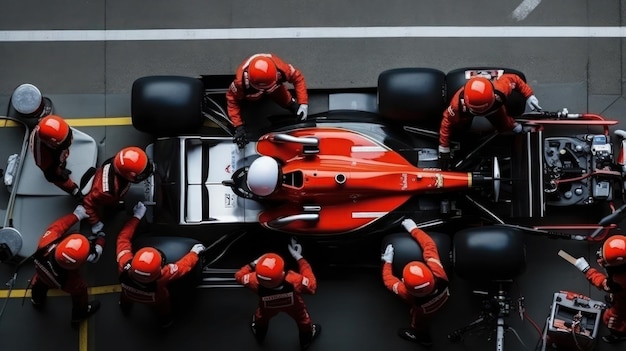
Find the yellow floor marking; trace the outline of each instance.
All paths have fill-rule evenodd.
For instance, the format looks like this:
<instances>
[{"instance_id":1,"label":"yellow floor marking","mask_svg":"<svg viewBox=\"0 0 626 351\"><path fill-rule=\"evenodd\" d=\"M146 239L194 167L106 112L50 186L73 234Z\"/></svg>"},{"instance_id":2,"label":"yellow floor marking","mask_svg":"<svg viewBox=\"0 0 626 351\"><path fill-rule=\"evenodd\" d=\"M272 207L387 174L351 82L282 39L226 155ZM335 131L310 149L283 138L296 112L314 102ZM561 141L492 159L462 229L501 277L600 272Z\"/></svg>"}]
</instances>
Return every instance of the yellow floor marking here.
<instances>
[{"instance_id":1,"label":"yellow floor marking","mask_svg":"<svg viewBox=\"0 0 626 351\"><path fill-rule=\"evenodd\" d=\"M120 285L108 285L102 286L92 287L88 288L89 295L98 295L112 293L116 293L121 291ZM0 298L20 298L24 297L25 289L14 289L8 297L8 290L0 290ZM48 292L48 296L68 296L68 294L60 290L52 289ZM26 291L26 296L29 297L31 296L29 289L27 293Z\"/></svg>"},{"instance_id":2,"label":"yellow floor marking","mask_svg":"<svg viewBox=\"0 0 626 351\"><path fill-rule=\"evenodd\" d=\"M95 118L67 118L65 119L70 126L77 127L86 127L117 126L125 126L132 125L132 121L131 117L97 117ZM7 120L3 120L0 123L0 127L14 127L21 126L21 124L13 121Z\"/></svg>"},{"instance_id":3,"label":"yellow floor marking","mask_svg":"<svg viewBox=\"0 0 626 351\"><path fill-rule=\"evenodd\" d=\"M93 118L67 118L65 119L70 126L77 127L93 127L116 126L128 126L132 125L132 117L95 117ZM16 122L4 119L6 120L0 120L0 128L7 127L14 127L21 126L21 124ZM210 120L206 120L204 123L205 126L212 127L217 127L217 125Z\"/></svg>"},{"instance_id":4,"label":"yellow floor marking","mask_svg":"<svg viewBox=\"0 0 626 351\"><path fill-rule=\"evenodd\" d=\"M88 351L88 319L84 319L79 326L79 351ZM88 295L97 295L113 293L117 293L121 291L120 285L107 285L88 288ZM27 292L26 289L13 289L9 297L9 290L0 290L0 298L18 298L31 297L31 293L30 288ZM50 289L47 296L68 296L68 294L58 289Z\"/></svg>"},{"instance_id":5,"label":"yellow floor marking","mask_svg":"<svg viewBox=\"0 0 626 351\"><path fill-rule=\"evenodd\" d=\"M88 349L88 319L84 319L86 320L81 321L79 328L79 351L87 351Z\"/></svg>"},{"instance_id":6,"label":"yellow floor marking","mask_svg":"<svg viewBox=\"0 0 626 351\"><path fill-rule=\"evenodd\" d=\"M66 119L66 120L70 126L77 127L102 126L123 126L132 125L132 121L131 117L109 117L107 118L78 118Z\"/></svg>"}]
</instances>

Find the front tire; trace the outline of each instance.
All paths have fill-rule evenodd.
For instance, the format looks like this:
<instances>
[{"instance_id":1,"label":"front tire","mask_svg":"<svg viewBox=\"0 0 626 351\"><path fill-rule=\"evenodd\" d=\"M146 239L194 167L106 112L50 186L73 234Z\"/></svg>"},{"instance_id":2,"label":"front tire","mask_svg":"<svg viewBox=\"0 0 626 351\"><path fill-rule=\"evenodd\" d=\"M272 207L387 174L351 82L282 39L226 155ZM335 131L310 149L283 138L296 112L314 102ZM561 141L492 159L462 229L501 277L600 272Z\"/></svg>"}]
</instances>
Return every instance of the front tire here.
<instances>
[{"instance_id":1,"label":"front tire","mask_svg":"<svg viewBox=\"0 0 626 351\"><path fill-rule=\"evenodd\" d=\"M171 136L195 131L202 126L203 120L202 111L203 93L204 89L201 80L195 78L179 76L148 76L137 79L133 84L131 95L131 113L133 126L138 130L158 136Z\"/></svg>"}]
</instances>

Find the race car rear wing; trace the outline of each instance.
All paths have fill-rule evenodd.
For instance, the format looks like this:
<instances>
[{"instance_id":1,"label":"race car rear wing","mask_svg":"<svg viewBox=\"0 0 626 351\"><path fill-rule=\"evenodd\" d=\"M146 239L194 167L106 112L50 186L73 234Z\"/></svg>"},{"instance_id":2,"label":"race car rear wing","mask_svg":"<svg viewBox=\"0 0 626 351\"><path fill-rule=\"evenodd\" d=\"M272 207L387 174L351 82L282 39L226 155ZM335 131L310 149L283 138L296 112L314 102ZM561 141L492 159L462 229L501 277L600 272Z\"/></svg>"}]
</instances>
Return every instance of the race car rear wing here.
<instances>
[{"instance_id":1,"label":"race car rear wing","mask_svg":"<svg viewBox=\"0 0 626 351\"><path fill-rule=\"evenodd\" d=\"M512 217L539 218L544 217L545 213L544 203L543 174L543 131L536 131L538 132L514 135L513 153L518 156L511 159L512 165L511 164L513 194L516 194L516 200L512 202L511 211Z\"/></svg>"}]
</instances>

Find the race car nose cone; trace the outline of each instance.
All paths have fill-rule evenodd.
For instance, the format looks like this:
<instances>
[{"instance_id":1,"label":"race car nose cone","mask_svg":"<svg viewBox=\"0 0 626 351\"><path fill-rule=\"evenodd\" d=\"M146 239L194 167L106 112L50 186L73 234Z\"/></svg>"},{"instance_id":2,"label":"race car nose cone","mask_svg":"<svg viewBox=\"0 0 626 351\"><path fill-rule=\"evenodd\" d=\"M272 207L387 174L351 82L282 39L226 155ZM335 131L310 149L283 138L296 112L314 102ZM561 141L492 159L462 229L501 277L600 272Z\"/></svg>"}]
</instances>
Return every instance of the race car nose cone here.
<instances>
[{"instance_id":1,"label":"race car nose cone","mask_svg":"<svg viewBox=\"0 0 626 351\"><path fill-rule=\"evenodd\" d=\"M13 93L11 98L11 102L13 106L19 113L24 114L31 114L37 111L41 107L42 103L42 95L38 88L31 84L22 84L15 89Z\"/></svg>"}]
</instances>

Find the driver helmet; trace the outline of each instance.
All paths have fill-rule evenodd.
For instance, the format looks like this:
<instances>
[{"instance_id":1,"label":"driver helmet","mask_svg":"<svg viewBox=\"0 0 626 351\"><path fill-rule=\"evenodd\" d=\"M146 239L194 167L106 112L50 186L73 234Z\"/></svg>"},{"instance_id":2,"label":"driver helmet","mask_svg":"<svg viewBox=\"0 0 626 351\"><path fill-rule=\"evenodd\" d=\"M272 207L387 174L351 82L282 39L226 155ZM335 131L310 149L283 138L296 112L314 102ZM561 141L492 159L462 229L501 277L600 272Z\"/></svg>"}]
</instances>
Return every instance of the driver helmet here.
<instances>
[{"instance_id":1,"label":"driver helmet","mask_svg":"<svg viewBox=\"0 0 626 351\"><path fill-rule=\"evenodd\" d=\"M146 247L137 251L132 259L129 274L133 279L141 283L148 283L152 282L160 277L164 259L160 252L156 249L151 247Z\"/></svg>"},{"instance_id":2,"label":"driver helmet","mask_svg":"<svg viewBox=\"0 0 626 351\"><path fill-rule=\"evenodd\" d=\"M416 261L411 261L403 268L403 281L405 286L410 294L416 297L422 297L431 293L435 287L434 275L427 265L422 262Z\"/></svg>"},{"instance_id":3,"label":"driver helmet","mask_svg":"<svg viewBox=\"0 0 626 351\"><path fill-rule=\"evenodd\" d=\"M270 90L276 85L278 78L276 65L269 57L263 56L255 56L250 62L248 68L248 77L250 85L255 89L264 91L266 90Z\"/></svg>"},{"instance_id":4,"label":"driver helmet","mask_svg":"<svg viewBox=\"0 0 626 351\"><path fill-rule=\"evenodd\" d=\"M492 82L484 77L473 77L464 85L464 102L471 112L477 114L482 114L489 110L493 105L495 101L494 89Z\"/></svg>"},{"instance_id":5,"label":"driver helmet","mask_svg":"<svg viewBox=\"0 0 626 351\"><path fill-rule=\"evenodd\" d=\"M113 161L113 166L116 173L131 182L137 183L145 179L153 173L153 165L143 150L137 147L126 147L117 153Z\"/></svg>"},{"instance_id":6,"label":"driver helmet","mask_svg":"<svg viewBox=\"0 0 626 351\"><path fill-rule=\"evenodd\" d=\"M274 288L278 286L283 282L285 275L283 258L277 254L273 253L267 253L260 257L256 265L255 271L257 279L260 285L267 288Z\"/></svg>"},{"instance_id":7,"label":"driver helmet","mask_svg":"<svg viewBox=\"0 0 626 351\"><path fill-rule=\"evenodd\" d=\"M81 234L75 233L69 235L60 242L56 248L54 253L54 257L59 266L67 270L74 270L79 268L85 263L90 252L90 244L87 238Z\"/></svg>"},{"instance_id":8,"label":"driver helmet","mask_svg":"<svg viewBox=\"0 0 626 351\"><path fill-rule=\"evenodd\" d=\"M607 266L616 266L621 265L626 263L626 236L620 235L614 235L609 238L603 243L601 251L602 255Z\"/></svg>"},{"instance_id":9,"label":"driver helmet","mask_svg":"<svg viewBox=\"0 0 626 351\"><path fill-rule=\"evenodd\" d=\"M261 156L253 161L248 170L247 179L247 185L251 192L258 196L267 196L273 193L277 188L279 184L280 168L278 163L274 158L267 156Z\"/></svg>"},{"instance_id":10,"label":"driver helmet","mask_svg":"<svg viewBox=\"0 0 626 351\"><path fill-rule=\"evenodd\" d=\"M59 146L67 139L70 134L70 128L68 124L64 120L64 119L56 115L48 115L40 120L38 124L38 132L40 140L47 145L55 148Z\"/></svg>"}]
</instances>

